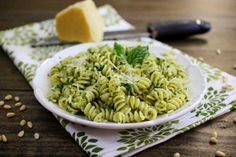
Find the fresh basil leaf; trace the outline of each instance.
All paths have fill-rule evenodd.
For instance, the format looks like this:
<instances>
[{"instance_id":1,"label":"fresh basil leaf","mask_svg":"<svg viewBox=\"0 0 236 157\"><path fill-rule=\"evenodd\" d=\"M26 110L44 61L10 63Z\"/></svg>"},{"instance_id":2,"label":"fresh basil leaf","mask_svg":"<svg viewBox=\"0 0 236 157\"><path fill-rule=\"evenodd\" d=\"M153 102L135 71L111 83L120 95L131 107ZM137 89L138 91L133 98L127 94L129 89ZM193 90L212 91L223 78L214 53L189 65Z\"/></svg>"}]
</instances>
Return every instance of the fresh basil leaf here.
<instances>
[{"instance_id":1,"label":"fresh basil leaf","mask_svg":"<svg viewBox=\"0 0 236 157\"><path fill-rule=\"evenodd\" d=\"M131 92L133 84L127 83L120 83L122 84L120 85L125 87L127 91Z\"/></svg>"},{"instance_id":2,"label":"fresh basil leaf","mask_svg":"<svg viewBox=\"0 0 236 157\"><path fill-rule=\"evenodd\" d=\"M114 48L116 55L120 58L124 58L125 56L125 48L121 45L115 42L113 48L114 46Z\"/></svg>"},{"instance_id":3,"label":"fresh basil leaf","mask_svg":"<svg viewBox=\"0 0 236 157\"><path fill-rule=\"evenodd\" d=\"M142 46L138 45L140 46L135 47L132 49L131 50L128 54L127 58L127 62L132 65L139 64L137 63L142 63L145 56L149 54L149 47L147 46Z\"/></svg>"}]
</instances>

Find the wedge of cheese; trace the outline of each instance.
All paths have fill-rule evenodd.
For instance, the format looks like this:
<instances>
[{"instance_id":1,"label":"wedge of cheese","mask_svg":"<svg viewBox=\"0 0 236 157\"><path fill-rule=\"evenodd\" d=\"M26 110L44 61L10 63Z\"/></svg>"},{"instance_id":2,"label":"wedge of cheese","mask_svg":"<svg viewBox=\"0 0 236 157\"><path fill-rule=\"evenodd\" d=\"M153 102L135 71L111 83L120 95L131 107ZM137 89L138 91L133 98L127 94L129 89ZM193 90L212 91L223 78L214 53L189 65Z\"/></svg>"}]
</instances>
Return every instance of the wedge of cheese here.
<instances>
[{"instance_id":1,"label":"wedge of cheese","mask_svg":"<svg viewBox=\"0 0 236 157\"><path fill-rule=\"evenodd\" d=\"M56 28L58 35L59 39L63 41L68 41L89 42L98 42L103 40L103 20L98 11L96 7L94 2L91 0L84 0L86 1L79 2L66 8L60 12L56 15Z\"/></svg>"}]
</instances>

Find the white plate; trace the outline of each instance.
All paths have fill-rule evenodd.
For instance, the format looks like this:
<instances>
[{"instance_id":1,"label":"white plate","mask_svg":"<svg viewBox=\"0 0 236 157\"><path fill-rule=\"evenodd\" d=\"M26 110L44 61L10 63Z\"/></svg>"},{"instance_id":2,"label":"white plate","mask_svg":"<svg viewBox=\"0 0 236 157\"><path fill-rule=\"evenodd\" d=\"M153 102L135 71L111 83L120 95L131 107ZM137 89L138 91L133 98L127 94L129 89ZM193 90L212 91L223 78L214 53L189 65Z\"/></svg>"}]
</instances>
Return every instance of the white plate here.
<instances>
[{"instance_id":1,"label":"white plate","mask_svg":"<svg viewBox=\"0 0 236 157\"><path fill-rule=\"evenodd\" d=\"M182 54L177 50L165 45L158 42L155 42L149 46L150 52L156 54L154 55L158 55L161 53L165 53L171 51L173 51L175 55L175 59L186 67L189 79L189 84L188 82L187 87L190 93L190 97L188 102L180 108L172 113L159 116L154 120L135 123L129 123L121 124L123 123L105 122L98 122L92 121L81 115L74 115L59 108L58 105L51 102L47 100L47 95L50 90L50 83L48 75L49 72L52 67L59 63L59 61L69 56L73 56L83 51L86 51L89 47L94 46L107 44L109 45L113 45L115 41L104 41L106 42L94 43L80 44L63 50L58 53L53 57L45 61L42 65L37 68L36 74L33 80L34 93L37 99L46 109L59 116L72 122L92 127L100 128L113 129L122 129L135 128L146 127L164 123L172 120L177 118L182 115L190 111L198 105L205 91L206 87L206 82L203 76L198 67L190 62L189 59ZM116 41L116 42L130 46L134 46L138 44L143 44L139 42L129 41Z\"/></svg>"}]
</instances>

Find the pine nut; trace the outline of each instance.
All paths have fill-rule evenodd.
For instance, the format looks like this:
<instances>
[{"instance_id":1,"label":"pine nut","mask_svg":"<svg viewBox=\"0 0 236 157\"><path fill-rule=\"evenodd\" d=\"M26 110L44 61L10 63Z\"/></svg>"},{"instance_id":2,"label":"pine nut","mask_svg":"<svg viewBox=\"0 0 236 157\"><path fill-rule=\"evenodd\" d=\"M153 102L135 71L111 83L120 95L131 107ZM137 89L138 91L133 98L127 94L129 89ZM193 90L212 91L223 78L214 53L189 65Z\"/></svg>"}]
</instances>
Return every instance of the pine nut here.
<instances>
[{"instance_id":1,"label":"pine nut","mask_svg":"<svg viewBox=\"0 0 236 157\"><path fill-rule=\"evenodd\" d=\"M21 102L17 102L16 104L15 102L15 107L18 107L22 105L22 103Z\"/></svg>"},{"instance_id":2,"label":"pine nut","mask_svg":"<svg viewBox=\"0 0 236 157\"><path fill-rule=\"evenodd\" d=\"M19 100L20 102L20 97L16 96L14 97L14 101L18 102Z\"/></svg>"},{"instance_id":3,"label":"pine nut","mask_svg":"<svg viewBox=\"0 0 236 157\"><path fill-rule=\"evenodd\" d=\"M27 125L30 129L31 127L32 129L33 125L31 121L29 121L28 120Z\"/></svg>"},{"instance_id":4,"label":"pine nut","mask_svg":"<svg viewBox=\"0 0 236 157\"><path fill-rule=\"evenodd\" d=\"M4 105L4 101L2 99L0 102L0 106Z\"/></svg>"},{"instance_id":5,"label":"pine nut","mask_svg":"<svg viewBox=\"0 0 236 157\"><path fill-rule=\"evenodd\" d=\"M218 133L214 130L211 135L213 137L217 138L218 137Z\"/></svg>"},{"instance_id":6,"label":"pine nut","mask_svg":"<svg viewBox=\"0 0 236 157\"><path fill-rule=\"evenodd\" d=\"M215 144L217 144L218 140L214 137L211 137L210 139L210 143Z\"/></svg>"},{"instance_id":7,"label":"pine nut","mask_svg":"<svg viewBox=\"0 0 236 157\"><path fill-rule=\"evenodd\" d=\"M180 153L176 152L178 153L175 153L173 157L180 157Z\"/></svg>"},{"instance_id":8,"label":"pine nut","mask_svg":"<svg viewBox=\"0 0 236 157\"><path fill-rule=\"evenodd\" d=\"M34 137L37 141L40 137L40 134L38 133L34 133Z\"/></svg>"},{"instance_id":9,"label":"pine nut","mask_svg":"<svg viewBox=\"0 0 236 157\"><path fill-rule=\"evenodd\" d=\"M7 137L3 134L1 136L2 138L2 140L5 144L7 141Z\"/></svg>"},{"instance_id":10,"label":"pine nut","mask_svg":"<svg viewBox=\"0 0 236 157\"><path fill-rule=\"evenodd\" d=\"M204 60L204 58L202 57L198 57L199 60L203 62Z\"/></svg>"},{"instance_id":11,"label":"pine nut","mask_svg":"<svg viewBox=\"0 0 236 157\"><path fill-rule=\"evenodd\" d=\"M18 137L21 138L24 136L24 130L23 130L18 133Z\"/></svg>"},{"instance_id":12,"label":"pine nut","mask_svg":"<svg viewBox=\"0 0 236 157\"><path fill-rule=\"evenodd\" d=\"M9 105L4 105L3 108L6 109L10 109L13 108Z\"/></svg>"},{"instance_id":13,"label":"pine nut","mask_svg":"<svg viewBox=\"0 0 236 157\"><path fill-rule=\"evenodd\" d=\"M233 69L236 70L236 65L233 65Z\"/></svg>"},{"instance_id":14,"label":"pine nut","mask_svg":"<svg viewBox=\"0 0 236 157\"><path fill-rule=\"evenodd\" d=\"M223 87L222 85L222 90L225 91L229 91L233 90L233 87L230 85L224 85Z\"/></svg>"},{"instance_id":15,"label":"pine nut","mask_svg":"<svg viewBox=\"0 0 236 157\"><path fill-rule=\"evenodd\" d=\"M216 52L217 55L220 55L222 53L220 49L217 49Z\"/></svg>"},{"instance_id":16,"label":"pine nut","mask_svg":"<svg viewBox=\"0 0 236 157\"><path fill-rule=\"evenodd\" d=\"M22 105L20 108L20 111L22 111L26 110L26 105Z\"/></svg>"},{"instance_id":17,"label":"pine nut","mask_svg":"<svg viewBox=\"0 0 236 157\"><path fill-rule=\"evenodd\" d=\"M216 151L215 154L217 157L225 157L226 155L224 152L220 151Z\"/></svg>"},{"instance_id":18,"label":"pine nut","mask_svg":"<svg viewBox=\"0 0 236 157\"><path fill-rule=\"evenodd\" d=\"M10 100L14 97L13 96L9 94L10 95L6 95L4 99L6 100Z\"/></svg>"},{"instance_id":19,"label":"pine nut","mask_svg":"<svg viewBox=\"0 0 236 157\"><path fill-rule=\"evenodd\" d=\"M236 125L236 117L234 117L233 121Z\"/></svg>"},{"instance_id":20,"label":"pine nut","mask_svg":"<svg viewBox=\"0 0 236 157\"><path fill-rule=\"evenodd\" d=\"M26 120L22 119L20 122L20 126L24 126L26 124Z\"/></svg>"},{"instance_id":21,"label":"pine nut","mask_svg":"<svg viewBox=\"0 0 236 157\"><path fill-rule=\"evenodd\" d=\"M15 116L16 114L13 112L7 112L6 117L10 118Z\"/></svg>"}]
</instances>

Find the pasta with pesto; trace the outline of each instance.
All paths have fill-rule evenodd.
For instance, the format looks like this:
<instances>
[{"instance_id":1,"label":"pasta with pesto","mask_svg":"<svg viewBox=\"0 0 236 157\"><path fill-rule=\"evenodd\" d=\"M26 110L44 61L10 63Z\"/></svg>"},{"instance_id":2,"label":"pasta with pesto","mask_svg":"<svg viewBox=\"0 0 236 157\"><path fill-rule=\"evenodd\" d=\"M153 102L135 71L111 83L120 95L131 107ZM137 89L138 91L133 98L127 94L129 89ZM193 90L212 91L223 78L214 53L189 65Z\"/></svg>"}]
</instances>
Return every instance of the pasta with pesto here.
<instances>
[{"instance_id":1,"label":"pasta with pesto","mask_svg":"<svg viewBox=\"0 0 236 157\"><path fill-rule=\"evenodd\" d=\"M113 46L105 45L93 47L84 52L79 53L75 56L67 57L51 68L49 74L51 90L48 94L48 99L52 102L57 104L60 108L73 114L81 114L94 121L101 122L108 122L127 123L138 122L156 119L160 115L173 112L185 104L188 99L188 91L185 84L187 77L186 69L180 64L175 61L172 55L164 55L156 56L149 52L149 47L139 45L130 47L116 43Z\"/></svg>"}]
</instances>

